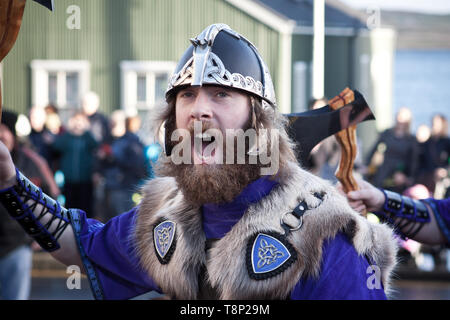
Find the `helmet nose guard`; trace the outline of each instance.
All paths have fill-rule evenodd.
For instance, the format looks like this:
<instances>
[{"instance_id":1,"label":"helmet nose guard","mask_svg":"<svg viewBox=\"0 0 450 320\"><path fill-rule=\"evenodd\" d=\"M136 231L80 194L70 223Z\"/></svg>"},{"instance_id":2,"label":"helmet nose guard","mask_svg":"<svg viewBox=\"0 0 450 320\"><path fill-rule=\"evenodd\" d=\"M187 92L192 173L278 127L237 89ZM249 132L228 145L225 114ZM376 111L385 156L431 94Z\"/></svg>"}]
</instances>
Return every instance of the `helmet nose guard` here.
<instances>
[{"instance_id":1,"label":"helmet nose guard","mask_svg":"<svg viewBox=\"0 0 450 320\"><path fill-rule=\"evenodd\" d=\"M166 94L166 99L179 88L187 85L194 86L201 86L205 84L216 85L234 88L250 93L259 97L276 109L275 93L272 80L268 69L254 45L249 41L225 24L213 24L206 28L195 39L190 39L191 43L181 58L170 80Z\"/></svg>"}]
</instances>

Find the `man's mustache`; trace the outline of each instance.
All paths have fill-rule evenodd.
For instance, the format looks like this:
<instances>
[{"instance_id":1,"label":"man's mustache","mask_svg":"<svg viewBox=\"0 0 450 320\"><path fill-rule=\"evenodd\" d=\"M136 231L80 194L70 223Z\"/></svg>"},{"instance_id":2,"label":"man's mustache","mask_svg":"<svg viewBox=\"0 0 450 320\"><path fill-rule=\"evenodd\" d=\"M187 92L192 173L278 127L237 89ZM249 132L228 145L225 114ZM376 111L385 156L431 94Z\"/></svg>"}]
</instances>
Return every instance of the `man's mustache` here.
<instances>
[{"instance_id":1,"label":"man's mustache","mask_svg":"<svg viewBox=\"0 0 450 320\"><path fill-rule=\"evenodd\" d=\"M210 129L218 130L223 131L219 128L215 127L213 123L211 121L207 120L194 120L189 123L187 127L188 132L193 136L197 133L199 133L199 128L201 128L200 133L204 133L206 131Z\"/></svg>"}]
</instances>

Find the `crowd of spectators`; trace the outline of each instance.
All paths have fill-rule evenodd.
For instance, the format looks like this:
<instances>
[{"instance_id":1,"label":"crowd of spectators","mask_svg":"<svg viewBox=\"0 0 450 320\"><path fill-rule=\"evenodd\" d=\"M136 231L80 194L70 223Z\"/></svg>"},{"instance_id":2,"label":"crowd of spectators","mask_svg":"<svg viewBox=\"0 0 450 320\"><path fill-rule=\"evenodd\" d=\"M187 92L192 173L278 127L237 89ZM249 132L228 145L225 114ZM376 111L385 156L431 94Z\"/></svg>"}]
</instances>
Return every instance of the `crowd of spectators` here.
<instances>
[{"instance_id":1,"label":"crowd of spectators","mask_svg":"<svg viewBox=\"0 0 450 320\"><path fill-rule=\"evenodd\" d=\"M355 162L355 174L368 181L377 187L394 191L411 197L418 200L432 197L436 199L442 199L450 197L450 140L448 132L448 120L444 114L435 114L430 120L430 126L424 125L419 126L416 132L412 132L413 115L410 109L402 106L395 115L395 123L393 127L379 133L375 143L369 149L368 153L364 158L358 145L358 157ZM402 248L401 253L407 262L423 270L430 271L443 266L447 263L446 269L450 272L450 250L439 246L433 247L419 244L411 240L401 243ZM324 178L336 182L335 172L339 164L340 154L340 147L334 137L329 137L323 141L312 150L310 159L304 165L307 169ZM327 105L327 99L311 100L310 110Z\"/></svg>"},{"instance_id":2,"label":"crowd of spectators","mask_svg":"<svg viewBox=\"0 0 450 320\"><path fill-rule=\"evenodd\" d=\"M358 153L355 163L355 172L377 187L391 190L400 193L410 192L410 188L419 188L427 191L426 195L440 199L450 197L449 171L450 167L450 138L448 132L448 120L444 114L436 114L431 118L430 126L424 125L419 126L416 133L411 132L413 117L410 109L403 107L396 113L394 126L384 131L380 132L376 141L365 156L361 152L360 140L358 143ZM303 166L312 172L328 180L336 181L334 174L339 163L340 155L340 147L334 137L329 137L316 146L311 152L311 156ZM327 104L326 98L310 101L310 109L320 108Z\"/></svg>"},{"instance_id":3,"label":"crowd of spectators","mask_svg":"<svg viewBox=\"0 0 450 320\"><path fill-rule=\"evenodd\" d=\"M431 120L431 127L421 125L415 134L411 133L412 113L408 108L402 108L397 112L395 126L381 133L366 160L367 166L366 178L377 187L389 189L401 193L409 192L410 188L419 186L427 190L427 194L436 198L446 198L450 196L447 183L450 164L450 139L448 135L448 122L445 116L441 114L434 115Z\"/></svg>"},{"instance_id":4,"label":"crowd of spectators","mask_svg":"<svg viewBox=\"0 0 450 320\"><path fill-rule=\"evenodd\" d=\"M116 110L109 117L99 112L100 100L96 93L90 92L83 97L80 107L74 111L65 122L61 120L57 108L51 105L44 107L31 107L29 114L30 131L26 134L17 134L18 115L13 112L4 111L0 130L0 139L8 148L18 169L51 196L57 199L68 208L80 208L90 216L104 222L136 205L139 199L137 195L139 186L147 179L153 176L151 164L155 162L161 149L158 144L144 145L138 135L142 120L136 115L127 115L124 110ZM412 113L408 108L401 108L397 113L393 127L381 133L365 159L359 154L355 163L356 172L376 186L405 194L418 199L430 197L441 198L449 197L450 142L447 119L443 114L433 116L430 127L421 125L415 134L411 133ZM27 299L30 287L31 252L32 242L19 225L0 206L0 275L1 299ZM302 166L327 180L337 181L334 175L340 159L340 148L334 137L329 137L312 150L310 159ZM326 98L310 102L310 109L319 108L327 104ZM415 254L420 250L414 243L403 243L404 247Z\"/></svg>"},{"instance_id":5,"label":"crowd of spectators","mask_svg":"<svg viewBox=\"0 0 450 320\"><path fill-rule=\"evenodd\" d=\"M20 126L19 116L4 106L0 127L0 139L10 151L16 167L47 194L59 200L65 207L82 209L91 217L106 222L113 217L134 207L139 199L132 196L137 193L141 184L152 175L152 164L159 154L155 152L155 144L151 144L152 156L148 157L149 146L144 145L138 135L140 127L140 118L136 115L127 115L123 110L116 111L109 117L99 112L100 102L98 95L92 91L83 97L80 107L72 112L66 121L61 120L57 108L51 105L45 107L32 107L27 118L29 130L16 130ZM0 299L16 300L29 298L32 261L32 249L40 250L38 245L34 244L18 223L13 220L2 206L0 206Z\"/></svg>"},{"instance_id":6,"label":"crowd of spectators","mask_svg":"<svg viewBox=\"0 0 450 320\"><path fill-rule=\"evenodd\" d=\"M407 108L401 108L397 113L394 127L381 133L367 158L368 169L365 177L376 186L398 192L418 200L432 197L438 199L450 198L450 139L448 135L448 122L444 114L435 114L431 120L431 126L421 125L413 135L410 128L413 120L411 111ZM417 267L423 271L444 270L450 271L450 250L442 246L429 246L417 243L411 240L401 243L403 249L400 252L406 265Z\"/></svg>"},{"instance_id":7,"label":"crowd of spectators","mask_svg":"<svg viewBox=\"0 0 450 320\"><path fill-rule=\"evenodd\" d=\"M88 92L83 98L79 109L74 110L65 122L59 118L57 107L52 106L31 108L29 116L31 131L26 137L22 137L20 144L27 145L43 158L56 176L61 189L59 200L63 202L66 207L82 209L90 216L105 222L114 216L133 207L132 195L137 191L140 184L148 177L152 175L151 168L151 160L145 154L146 148L137 134L140 128L140 118L136 115L128 115L122 110L115 111L111 116L107 116L99 111L100 103L99 96L93 92Z\"/></svg>"}]
</instances>

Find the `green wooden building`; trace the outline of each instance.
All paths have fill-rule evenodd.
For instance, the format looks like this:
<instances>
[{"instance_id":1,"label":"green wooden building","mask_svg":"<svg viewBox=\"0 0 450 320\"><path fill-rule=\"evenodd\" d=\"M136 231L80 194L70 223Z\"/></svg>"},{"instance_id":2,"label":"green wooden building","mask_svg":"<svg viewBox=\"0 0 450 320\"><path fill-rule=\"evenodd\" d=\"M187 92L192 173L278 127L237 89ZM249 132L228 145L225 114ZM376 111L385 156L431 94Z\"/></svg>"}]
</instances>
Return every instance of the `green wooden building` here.
<instances>
[{"instance_id":1,"label":"green wooden building","mask_svg":"<svg viewBox=\"0 0 450 320\"><path fill-rule=\"evenodd\" d=\"M57 0L53 13L32 1L27 2L22 25L16 44L3 62L1 70L4 108L26 114L32 105L56 104L63 116L68 111L79 107L82 94L92 90L99 94L101 101L101 110L108 114L120 108L145 114L162 101L168 78L181 55L189 44L188 39L195 36L207 26L215 22L225 23L252 41L260 51L272 74L280 110L285 113L305 110L311 94L312 26L313 0L76 0ZM370 32L362 21L352 16L334 1L327 1L325 13L325 95L330 98L347 86L357 87L365 81L360 76L370 65L373 43ZM366 93L372 100L372 78L369 77Z\"/></svg>"}]
</instances>

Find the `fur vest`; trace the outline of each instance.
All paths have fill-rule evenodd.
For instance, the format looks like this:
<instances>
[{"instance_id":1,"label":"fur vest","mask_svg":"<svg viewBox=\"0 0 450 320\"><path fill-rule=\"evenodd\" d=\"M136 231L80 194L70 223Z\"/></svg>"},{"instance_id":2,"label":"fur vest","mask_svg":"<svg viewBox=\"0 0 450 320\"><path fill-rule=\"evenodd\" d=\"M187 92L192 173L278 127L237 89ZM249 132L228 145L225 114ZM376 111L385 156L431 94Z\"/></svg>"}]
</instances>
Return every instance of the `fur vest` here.
<instances>
[{"instance_id":1,"label":"fur vest","mask_svg":"<svg viewBox=\"0 0 450 320\"><path fill-rule=\"evenodd\" d=\"M202 266L206 266L206 274L210 283L218 292L221 299L286 299L301 277L319 277L320 271L323 240L334 238L338 232L346 233L359 254L367 257L381 269L381 282L388 293L390 276L395 265L397 248L391 229L385 225L371 223L350 208L346 200L331 184L299 168L297 164L291 164L278 179L280 183L265 197L258 202L249 206L243 216L223 238L214 243L206 257L205 250L205 236L202 229L201 212L199 207L193 207L187 204L174 178L162 177L150 181L143 187L143 197L138 214L134 234L136 245L136 253L140 260L142 266L166 294L178 299L196 299L199 289L198 276ZM255 279L250 276L249 267L249 243L259 232L285 234L280 222L287 212L291 212L303 200L309 209L303 214L303 223L300 229L287 234L286 239L295 259L285 266L276 274L263 279ZM174 221L175 231L169 261L162 261L154 244L154 227L163 221ZM313 195L322 194L322 200Z\"/></svg>"}]
</instances>

